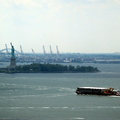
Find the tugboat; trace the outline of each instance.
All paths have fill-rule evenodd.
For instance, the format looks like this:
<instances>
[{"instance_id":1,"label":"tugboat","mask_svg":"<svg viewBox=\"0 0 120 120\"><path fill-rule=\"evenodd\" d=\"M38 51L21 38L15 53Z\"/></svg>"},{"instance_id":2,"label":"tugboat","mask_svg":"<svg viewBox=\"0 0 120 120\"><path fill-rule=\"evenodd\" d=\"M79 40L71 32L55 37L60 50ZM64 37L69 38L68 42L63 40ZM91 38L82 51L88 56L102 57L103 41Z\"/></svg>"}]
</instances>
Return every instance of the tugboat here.
<instances>
[{"instance_id":1,"label":"tugboat","mask_svg":"<svg viewBox=\"0 0 120 120\"><path fill-rule=\"evenodd\" d=\"M109 87L111 88L106 88L92 87L79 87L76 89L76 93L79 95L80 94L84 94L97 95L111 95L120 96L120 91L118 90L114 90L116 89Z\"/></svg>"}]
</instances>

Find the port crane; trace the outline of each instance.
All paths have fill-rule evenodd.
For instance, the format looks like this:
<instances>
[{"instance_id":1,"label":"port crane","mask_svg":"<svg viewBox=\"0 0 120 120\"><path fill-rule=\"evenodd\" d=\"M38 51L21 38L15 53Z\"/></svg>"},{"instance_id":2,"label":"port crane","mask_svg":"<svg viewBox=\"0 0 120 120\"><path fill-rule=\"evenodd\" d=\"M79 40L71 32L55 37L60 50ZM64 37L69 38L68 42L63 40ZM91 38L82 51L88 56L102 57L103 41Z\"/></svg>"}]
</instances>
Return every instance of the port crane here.
<instances>
[{"instance_id":1,"label":"port crane","mask_svg":"<svg viewBox=\"0 0 120 120\"><path fill-rule=\"evenodd\" d=\"M22 55L23 55L23 50L21 44L20 46L20 50Z\"/></svg>"}]
</instances>

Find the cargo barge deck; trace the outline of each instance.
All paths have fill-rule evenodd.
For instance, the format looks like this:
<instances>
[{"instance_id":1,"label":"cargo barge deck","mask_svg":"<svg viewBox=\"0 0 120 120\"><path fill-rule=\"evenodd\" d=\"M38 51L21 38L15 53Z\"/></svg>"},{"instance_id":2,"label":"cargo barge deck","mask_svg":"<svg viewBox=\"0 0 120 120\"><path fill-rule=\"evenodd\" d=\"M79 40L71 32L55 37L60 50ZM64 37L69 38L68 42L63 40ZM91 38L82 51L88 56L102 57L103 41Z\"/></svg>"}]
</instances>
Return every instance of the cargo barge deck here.
<instances>
[{"instance_id":1,"label":"cargo barge deck","mask_svg":"<svg viewBox=\"0 0 120 120\"><path fill-rule=\"evenodd\" d=\"M114 90L116 89L109 87L111 88L107 88L93 87L79 87L76 89L76 93L79 94L84 94L97 95L111 95L120 96L120 91L118 90Z\"/></svg>"}]
</instances>

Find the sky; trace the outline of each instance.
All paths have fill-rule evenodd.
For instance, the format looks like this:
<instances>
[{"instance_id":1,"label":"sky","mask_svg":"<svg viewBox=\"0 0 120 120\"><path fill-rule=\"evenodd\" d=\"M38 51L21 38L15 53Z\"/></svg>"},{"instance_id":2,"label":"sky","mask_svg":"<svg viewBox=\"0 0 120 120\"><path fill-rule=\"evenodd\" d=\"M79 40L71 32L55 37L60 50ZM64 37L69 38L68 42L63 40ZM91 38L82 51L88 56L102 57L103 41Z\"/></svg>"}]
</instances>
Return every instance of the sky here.
<instances>
[{"instance_id":1,"label":"sky","mask_svg":"<svg viewBox=\"0 0 120 120\"><path fill-rule=\"evenodd\" d=\"M22 46L23 52L32 52L31 49L32 49L37 53L43 53L43 45L45 46L46 52L50 52L49 46L51 45L53 52L56 52L56 44L61 54L62 53L109 53L120 52L120 0L0 0L0 50L5 48L6 43L9 49L11 41L16 50L20 51L20 45Z\"/></svg>"}]
</instances>

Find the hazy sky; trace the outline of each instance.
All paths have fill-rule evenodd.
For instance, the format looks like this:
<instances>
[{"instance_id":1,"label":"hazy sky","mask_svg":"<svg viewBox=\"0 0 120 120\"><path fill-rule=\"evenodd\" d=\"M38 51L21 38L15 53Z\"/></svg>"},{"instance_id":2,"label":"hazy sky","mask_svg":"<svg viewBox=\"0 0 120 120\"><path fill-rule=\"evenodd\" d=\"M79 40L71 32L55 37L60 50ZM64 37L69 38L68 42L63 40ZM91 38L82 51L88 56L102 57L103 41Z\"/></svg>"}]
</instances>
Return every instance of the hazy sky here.
<instances>
[{"instance_id":1,"label":"hazy sky","mask_svg":"<svg viewBox=\"0 0 120 120\"><path fill-rule=\"evenodd\" d=\"M31 52L31 48L33 48L35 52L42 52L42 46L44 45L47 53L49 50L49 45L51 45L53 52L56 52L56 45L58 45L59 51L67 53L67 52L88 53L107 53L120 52L120 0L0 0L0 49L5 48L6 43L10 49L10 42L12 42L16 50L20 50L20 46L21 44L24 52Z\"/></svg>"}]
</instances>

